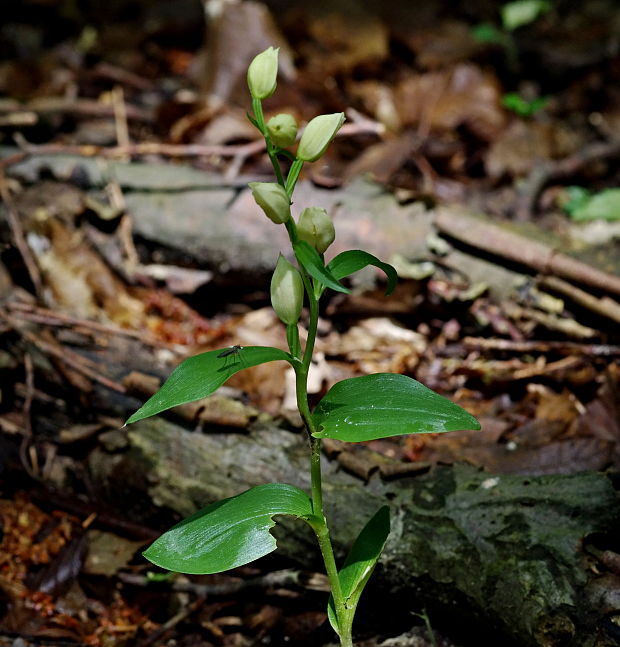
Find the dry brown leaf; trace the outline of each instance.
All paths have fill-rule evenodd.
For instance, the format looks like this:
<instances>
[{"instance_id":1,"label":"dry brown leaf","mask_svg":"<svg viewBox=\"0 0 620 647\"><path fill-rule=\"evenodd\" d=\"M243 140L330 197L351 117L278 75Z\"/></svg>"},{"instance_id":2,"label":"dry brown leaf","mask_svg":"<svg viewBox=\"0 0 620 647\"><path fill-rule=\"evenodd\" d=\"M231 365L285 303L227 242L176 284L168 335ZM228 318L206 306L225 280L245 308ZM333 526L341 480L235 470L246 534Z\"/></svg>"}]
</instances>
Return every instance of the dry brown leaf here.
<instances>
[{"instance_id":1,"label":"dry brown leaf","mask_svg":"<svg viewBox=\"0 0 620 647\"><path fill-rule=\"evenodd\" d=\"M292 79L295 75L292 53L284 37L277 26L268 8L262 2L248 1L244 2L235 1L223 3L219 2L205 3L208 22L207 53L207 67L204 80L204 92L209 102L214 105L220 105L236 99L244 106L247 99L246 75L248 66L255 55L271 46L279 47L279 71L285 78Z\"/></svg>"},{"instance_id":2,"label":"dry brown leaf","mask_svg":"<svg viewBox=\"0 0 620 647\"><path fill-rule=\"evenodd\" d=\"M121 282L84 239L79 231L72 230L56 219L48 219L46 226L48 247L43 243L39 246L38 261L49 293L59 308L77 317L98 319L102 316L119 325L139 329L144 311L144 304L129 294Z\"/></svg>"},{"instance_id":3,"label":"dry brown leaf","mask_svg":"<svg viewBox=\"0 0 620 647\"><path fill-rule=\"evenodd\" d=\"M470 60L486 46L474 38L470 24L454 20L449 20L439 24L432 25L425 29L413 30L404 37L406 44L417 54L416 62L421 68L432 69L453 65L462 61Z\"/></svg>"},{"instance_id":4,"label":"dry brown leaf","mask_svg":"<svg viewBox=\"0 0 620 647\"><path fill-rule=\"evenodd\" d=\"M498 136L491 146L486 156L485 164L488 175L494 179L500 179L503 175L522 176L530 172L533 165L542 161L562 158L574 153L582 143L580 136L574 131L557 123L515 120Z\"/></svg>"},{"instance_id":5,"label":"dry brown leaf","mask_svg":"<svg viewBox=\"0 0 620 647\"><path fill-rule=\"evenodd\" d=\"M415 144L415 138L412 133L404 133L398 138L378 143L365 149L362 153L349 164L344 172L344 181L349 181L356 176L366 174L372 175L373 179L381 184L387 184L394 175L410 157Z\"/></svg>"},{"instance_id":6,"label":"dry brown leaf","mask_svg":"<svg viewBox=\"0 0 620 647\"><path fill-rule=\"evenodd\" d=\"M381 62L389 56L389 35L386 27L378 18L359 9L354 15L338 13L318 13L309 18L308 29L315 42L304 51L311 74L322 77L340 72L349 72L356 66Z\"/></svg>"},{"instance_id":7,"label":"dry brown leaf","mask_svg":"<svg viewBox=\"0 0 620 647\"><path fill-rule=\"evenodd\" d=\"M332 333L324 340L321 346L328 355L345 355L349 361L355 362L357 369L363 373L388 372L400 372L412 370L417 364L421 355L427 347L427 342L424 336L412 330L399 326L386 317L376 317L367 319L352 327L345 334Z\"/></svg>"},{"instance_id":8,"label":"dry brown leaf","mask_svg":"<svg viewBox=\"0 0 620 647\"><path fill-rule=\"evenodd\" d=\"M373 79L356 82L351 80L347 85L347 91L352 99L357 99L362 102L364 112L373 116L375 120L384 125L388 131L397 132L401 130L401 122L394 101L394 97L393 88L389 85Z\"/></svg>"},{"instance_id":9,"label":"dry brown leaf","mask_svg":"<svg viewBox=\"0 0 620 647\"><path fill-rule=\"evenodd\" d=\"M514 449L509 444L486 448L482 451L473 451L466 457L470 462L479 465L492 472L510 474L538 475L549 474L569 474L592 470L602 470L611 462L612 444L593 438L574 438L547 444L541 447L518 447Z\"/></svg>"},{"instance_id":10,"label":"dry brown leaf","mask_svg":"<svg viewBox=\"0 0 620 647\"><path fill-rule=\"evenodd\" d=\"M574 394L565 389L560 393L555 393L549 389L545 389L539 393L540 398L536 408L536 418L545 420L562 422L567 425L571 423L576 419L580 412L580 405Z\"/></svg>"},{"instance_id":11,"label":"dry brown leaf","mask_svg":"<svg viewBox=\"0 0 620 647\"><path fill-rule=\"evenodd\" d=\"M473 134L486 141L493 141L504 127L505 113L501 106L501 91L496 77L472 64L460 64L450 69L418 75L412 75L400 82L395 91L395 102L403 125L415 125L421 133L425 134L431 131L449 131L465 125Z\"/></svg>"},{"instance_id":12,"label":"dry brown leaf","mask_svg":"<svg viewBox=\"0 0 620 647\"><path fill-rule=\"evenodd\" d=\"M255 139L257 135L256 129L249 121L244 110L229 109L216 116L210 121L197 140L201 143L211 145L223 145L234 141Z\"/></svg>"}]
</instances>

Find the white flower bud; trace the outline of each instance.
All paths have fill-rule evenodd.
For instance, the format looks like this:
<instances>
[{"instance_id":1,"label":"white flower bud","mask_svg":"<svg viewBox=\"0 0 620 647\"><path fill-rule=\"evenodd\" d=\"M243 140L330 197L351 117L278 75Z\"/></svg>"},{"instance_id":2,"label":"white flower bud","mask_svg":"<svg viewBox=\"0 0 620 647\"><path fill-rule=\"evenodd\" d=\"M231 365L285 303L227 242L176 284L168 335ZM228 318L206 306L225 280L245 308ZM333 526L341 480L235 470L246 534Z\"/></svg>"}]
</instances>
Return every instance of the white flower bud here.
<instances>
[{"instance_id":1,"label":"white flower bud","mask_svg":"<svg viewBox=\"0 0 620 647\"><path fill-rule=\"evenodd\" d=\"M278 48L270 47L256 56L249 65L247 75L247 81L250 92L253 98L261 100L265 99L271 96L275 91L277 83L278 59Z\"/></svg>"},{"instance_id":2,"label":"white flower bud","mask_svg":"<svg viewBox=\"0 0 620 647\"><path fill-rule=\"evenodd\" d=\"M293 116L284 112L273 117L267 122L266 127L269 135L273 143L280 148L286 148L292 145L295 140L297 132L297 124Z\"/></svg>"},{"instance_id":3,"label":"white flower bud","mask_svg":"<svg viewBox=\"0 0 620 647\"><path fill-rule=\"evenodd\" d=\"M302 161L311 162L315 161L323 155L327 147L343 124L345 120L344 113L334 113L327 115L321 115L314 118L308 123L302 135L297 152L297 158Z\"/></svg>"},{"instance_id":4,"label":"white flower bud","mask_svg":"<svg viewBox=\"0 0 620 647\"><path fill-rule=\"evenodd\" d=\"M278 316L285 324L289 325L296 324L299 319L302 310L304 291L302 278L298 270L288 261L281 255L280 255L272 277L270 290L272 307Z\"/></svg>"},{"instance_id":5,"label":"white flower bud","mask_svg":"<svg viewBox=\"0 0 620 647\"><path fill-rule=\"evenodd\" d=\"M290 217L290 200L285 190L281 185L274 183L251 182L249 185L256 203L261 207L269 219L276 224L281 224L286 222Z\"/></svg>"},{"instance_id":6,"label":"white flower bud","mask_svg":"<svg viewBox=\"0 0 620 647\"><path fill-rule=\"evenodd\" d=\"M320 253L323 254L335 239L335 229L332 221L324 208L312 207L303 209L297 225L298 237L308 243Z\"/></svg>"}]
</instances>

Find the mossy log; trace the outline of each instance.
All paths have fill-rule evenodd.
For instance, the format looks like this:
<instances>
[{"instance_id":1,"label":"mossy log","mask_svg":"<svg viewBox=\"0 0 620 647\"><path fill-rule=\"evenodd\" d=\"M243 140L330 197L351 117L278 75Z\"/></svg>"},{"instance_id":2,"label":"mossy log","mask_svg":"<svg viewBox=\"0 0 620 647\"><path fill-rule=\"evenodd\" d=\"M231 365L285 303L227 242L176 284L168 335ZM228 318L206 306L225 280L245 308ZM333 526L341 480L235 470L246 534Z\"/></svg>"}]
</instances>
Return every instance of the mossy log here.
<instances>
[{"instance_id":1,"label":"mossy log","mask_svg":"<svg viewBox=\"0 0 620 647\"><path fill-rule=\"evenodd\" d=\"M337 551L341 558L363 524L382 504L389 503L392 513L392 530L373 589L395 601L394 607L419 609L421 604L433 604L447 623L473 622L506 645L591 647L615 644L603 627L617 610L601 602L600 574L583 546L587 537L609 535L620 518L618 497L608 476L595 473L534 477L491 475L464 465L440 466L421 476L384 481L377 472L366 482L342 470L336 460L324 460L325 502ZM307 444L303 436L270 424L257 424L247 433L193 433L162 419L149 419L104 437L102 445L90 458L91 477L107 496L124 502L138 498L183 517L207 504L265 482L285 482L309 489ZM320 568L318 552L305 524L281 518L275 532L280 552L308 568Z\"/></svg>"}]
</instances>

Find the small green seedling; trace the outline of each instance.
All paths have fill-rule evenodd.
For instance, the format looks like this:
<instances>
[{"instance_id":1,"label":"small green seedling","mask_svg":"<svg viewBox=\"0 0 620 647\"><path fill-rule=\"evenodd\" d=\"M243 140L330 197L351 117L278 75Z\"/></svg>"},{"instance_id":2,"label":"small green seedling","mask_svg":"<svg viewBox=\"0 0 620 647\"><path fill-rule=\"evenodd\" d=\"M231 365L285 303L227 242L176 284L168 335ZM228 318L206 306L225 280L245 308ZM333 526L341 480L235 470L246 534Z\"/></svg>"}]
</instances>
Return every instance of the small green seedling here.
<instances>
[{"instance_id":1,"label":"small green seedling","mask_svg":"<svg viewBox=\"0 0 620 647\"><path fill-rule=\"evenodd\" d=\"M501 46L505 51L508 63L513 67L517 66L518 51L514 33L518 29L536 22L538 18L552 10L552 4L547 0L515 0L504 4L499 9L502 26L498 27L490 23L481 23L473 26L471 34L475 40L481 43Z\"/></svg>"},{"instance_id":2,"label":"small green seedling","mask_svg":"<svg viewBox=\"0 0 620 647\"><path fill-rule=\"evenodd\" d=\"M547 96L539 97L530 100L526 99L516 92L511 92L502 95L502 105L513 112L517 115L524 118L530 118L545 109L551 98Z\"/></svg>"},{"instance_id":3,"label":"small green seedling","mask_svg":"<svg viewBox=\"0 0 620 647\"><path fill-rule=\"evenodd\" d=\"M358 442L405 434L480 429L479 423L469 413L409 377L398 374L380 373L345 380L334 385L311 412L308 401L307 381L316 339L320 299L328 288L344 294L350 292L340 280L367 266L374 266L386 274L388 295L394 289L397 278L395 269L367 252L356 250L343 251L326 264L324 254L335 238L334 224L324 208L306 207L296 222L290 212L291 199L303 164L319 160L345 120L343 112L312 118L302 134L295 154L287 150L297 139L297 125L291 115L279 115L265 123L261 101L275 93L279 51L271 47L254 58L247 72L253 112L249 117L265 139L267 152L274 169L277 182L249 184L255 200L268 218L287 229L296 265L280 254L271 282L271 302L276 313L286 327L288 352L274 347L248 346L214 350L188 358L176 368L161 388L126 422L133 423L175 406L209 396L236 372L271 361L287 361L295 371L297 404L309 439L311 487L310 494L290 484L274 483L257 486L233 497L213 503L167 531L146 550L145 557L164 569L191 574L212 574L244 565L276 550L276 541L270 532L276 515L290 515L305 521L315 532L331 587L327 616L343 647L352 647L352 624L358 600L378 560L390 530L389 508L384 506L366 523L341 567L337 567L324 509L321 475L321 438ZM306 342L302 348L298 327L304 301L308 310ZM292 161L286 178L280 165L280 157Z\"/></svg>"},{"instance_id":4,"label":"small green seedling","mask_svg":"<svg viewBox=\"0 0 620 647\"><path fill-rule=\"evenodd\" d=\"M542 15L549 12L552 8L552 4L547 0L515 0L504 4L501 8L501 13L502 23L505 30L511 32L523 26L529 25L534 22Z\"/></svg>"},{"instance_id":5,"label":"small green seedling","mask_svg":"<svg viewBox=\"0 0 620 647\"><path fill-rule=\"evenodd\" d=\"M620 188L609 188L594 194L582 187L576 186L571 186L567 188L567 199L562 206L563 210L575 221L581 221L604 220L613 221L620 220Z\"/></svg>"}]
</instances>

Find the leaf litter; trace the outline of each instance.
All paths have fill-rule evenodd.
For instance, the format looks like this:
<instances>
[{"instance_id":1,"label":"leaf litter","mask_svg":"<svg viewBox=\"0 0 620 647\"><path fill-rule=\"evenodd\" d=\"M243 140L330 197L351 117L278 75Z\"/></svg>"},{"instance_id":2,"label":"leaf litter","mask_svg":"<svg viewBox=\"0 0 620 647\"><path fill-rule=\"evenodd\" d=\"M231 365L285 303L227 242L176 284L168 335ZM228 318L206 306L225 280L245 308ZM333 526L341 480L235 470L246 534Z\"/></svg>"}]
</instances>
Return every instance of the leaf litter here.
<instances>
[{"instance_id":1,"label":"leaf litter","mask_svg":"<svg viewBox=\"0 0 620 647\"><path fill-rule=\"evenodd\" d=\"M102 392L142 397L184 357L197 351L237 345L284 345L283 334L268 310L264 279L278 245L268 223L256 222L243 188L247 180L265 176L270 169L243 122L245 59L256 53L249 44L281 42L286 62L281 99L267 104L268 116L291 107L299 121L319 111L349 110L349 132L338 139L323 168L309 175L302 187L312 202L333 210L343 249L355 241L382 257L400 254L406 268L424 267L424 272L401 280L395 299L386 301L373 272L359 278L352 295L334 297L320 322L315 390L319 395L340 379L382 371L407 373L456 401L482 420L482 432L413 436L369 442L366 447L325 446L342 467L366 480L425 470L438 463L467 462L491 473L533 475L616 469L620 466L618 292L616 208L618 107L612 49L606 48L617 7L587 2L579 17L551 14L515 31L516 59L502 45L482 43L472 35L484 17L459 8L357 5L353 24L345 2L304 12L295 3L282 12L258 3L243 3L253 17L240 27L233 12L211 22L206 42L200 17L184 8L170 24L145 7L152 20L139 25L112 13L94 40L87 40L88 22L97 18L81 8L84 29L59 38L55 49L37 45L25 59L8 31L2 37L12 52L0 74L3 199L9 218L3 232L0 370L3 374L0 451L8 456L2 477L0 572L10 603L0 630L97 645L153 644L170 639L190 645L245 645L257 640L319 644L324 615L320 601L304 601L304 589L284 586L264 604L250 599L193 600L162 585L155 595L147 593L137 538L82 527L88 516L32 502L25 473L69 491L85 479L84 457L101 444L113 445L108 416L122 417L128 404L100 397ZM285 365L239 372L222 395L178 414L190 428L206 433L246 429L251 421L281 416L287 396ZM503 107L503 96L512 90L531 98L552 95L532 116L518 116ZM574 219L596 217L597 232L565 215L569 187L584 187L588 200L573 208ZM240 28L247 32L247 51L231 58ZM119 573L143 576L142 585L120 585ZM527 63L541 56L549 79ZM34 380L28 379L24 355L32 355ZM243 580L258 575L249 568L239 574ZM430 644L416 634L407 644ZM41 33L36 19L27 28ZM24 20L8 14L9 25ZM118 548L110 558L108 540Z\"/></svg>"}]
</instances>

